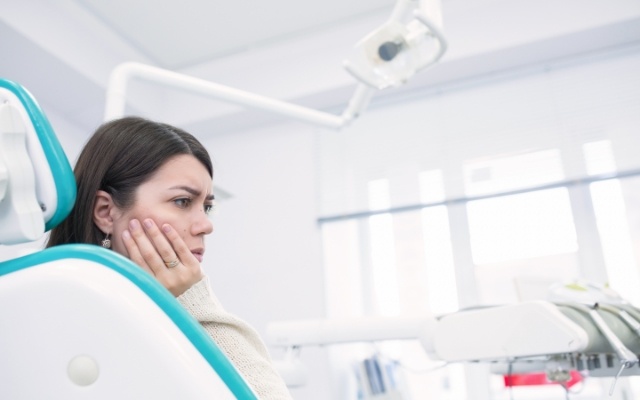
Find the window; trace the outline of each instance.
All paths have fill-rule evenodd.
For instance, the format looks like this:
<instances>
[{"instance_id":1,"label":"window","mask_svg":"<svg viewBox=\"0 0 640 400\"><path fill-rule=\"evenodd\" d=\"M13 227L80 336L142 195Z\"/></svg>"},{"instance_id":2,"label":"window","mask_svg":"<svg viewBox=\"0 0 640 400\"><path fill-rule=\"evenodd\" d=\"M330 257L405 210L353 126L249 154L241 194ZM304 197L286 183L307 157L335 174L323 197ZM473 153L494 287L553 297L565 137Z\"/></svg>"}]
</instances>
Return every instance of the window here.
<instances>
[{"instance_id":1,"label":"window","mask_svg":"<svg viewBox=\"0 0 640 400\"><path fill-rule=\"evenodd\" d=\"M476 265L489 264L514 260L577 252L577 241L567 188L557 188L501 197L472 201L467 204L473 259Z\"/></svg>"},{"instance_id":2,"label":"window","mask_svg":"<svg viewBox=\"0 0 640 400\"><path fill-rule=\"evenodd\" d=\"M398 293L398 282L396 268L396 254L394 244L394 233L392 217L390 213L371 215L368 219L369 226L371 261L376 314L387 316L396 316L400 314L400 309ZM388 209L390 204L388 179L381 179L369 182L368 189L370 210L375 211Z\"/></svg>"},{"instance_id":3,"label":"window","mask_svg":"<svg viewBox=\"0 0 640 400\"><path fill-rule=\"evenodd\" d=\"M458 311L457 287L453 259L453 255L447 207L442 205L421 209L421 215L427 280L426 289L429 299L429 310L435 315ZM423 171L419 176L420 194L421 202L425 204L442 202L445 198L443 178L440 170Z\"/></svg>"},{"instance_id":4,"label":"window","mask_svg":"<svg viewBox=\"0 0 640 400\"><path fill-rule=\"evenodd\" d=\"M611 287L618 292L621 296L635 304L640 304L640 276L633 252L633 247L625 204L620 181L616 179L610 179L591 183L589 188L591 195L607 273ZM586 167L588 175L599 175L613 173L617 170L610 140L599 141L586 143L583 147Z\"/></svg>"},{"instance_id":5,"label":"window","mask_svg":"<svg viewBox=\"0 0 640 400\"><path fill-rule=\"evenodd\" d=\"M490 264L508 261L533 258L565 253L573 253L577 251L577 241L568 191L565 187L554 188L475 200L467 203L467 209L473 259L476 265ZM472 196L496 194L553 183L564 179L559 150L547 150L484 161L467 163L465 169L467 195Z\"/></svg>"}]
</instances>

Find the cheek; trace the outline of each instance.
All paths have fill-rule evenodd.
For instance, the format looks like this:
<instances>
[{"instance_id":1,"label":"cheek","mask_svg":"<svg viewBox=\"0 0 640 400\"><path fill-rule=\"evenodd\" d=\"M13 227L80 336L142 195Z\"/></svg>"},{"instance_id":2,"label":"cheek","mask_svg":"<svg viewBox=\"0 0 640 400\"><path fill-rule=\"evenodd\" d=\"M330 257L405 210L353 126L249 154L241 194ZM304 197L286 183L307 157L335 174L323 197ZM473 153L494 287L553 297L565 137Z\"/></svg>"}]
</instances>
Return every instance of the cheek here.
<instances>
[{"instance_id":1,"label":"cheek","mask_svg":"<svg viewBox=\"0 0 640 400\"><path fill-rule=\"evenodd\" d=\"M114 225L114 233L116 233L120 236L125 229L129 229L129 223L132 219L136 219L142 224L145 219L152 219L161 231L163 224L169 224L176 230L183 239L187 238L189 234L188 219L185 215L178 212L176 212L169 207L159 207L154 208L150 207L137 207L122 215L122 216Z\"/></svg>"},{"instance_id":2,"label":"cheek","mask_svg":"<svg viewBox=\"0 0 640 400\"><path fill-rule=\"evenodd\" d=\"M111 241L112 241L112 250L125 256L129 256L122 240L122 234L124 230L128 229L127 222L123 223L114 223Z\"/></svg>"},{"instance_id":3,"label":"cheek","mask_svg":"<svg viewBox=\"0 0 640 400\"><path fill-rule=\"evenodd\" d=\"M122 233L126 230L130 230L129 222L136 218L141 224L145 218L152 218L149 213L139 209L131 209L119 216L114 221L113 230L113 235L121 245L122 243L121 239Z\"/></svg>"},{"instance_id":4,"label":"cheek","mask_svg":"<svg viewBox=\"0 0 640 400\"><path fill-rule=\"evenodd\" d=\"M140 220L141 224L146 217L152 219L161 231L164 224L168 224L184 239L188 232L188 225L187 220L184 215L179 214L181 213L171 212L174 210L164 210L164 212L146 213L142 215Z\"/></svg>"},{"instance_id":5,"label":"cheek","mask_svg":"<svg viewBox=\"0 0 640 400\"><path fill-rule=\"evenodd\" d=\"M169 223L170 218L168 218L169 214L160 210L156 210L144 209L137 209L130 213L127 217L126 225L133 219L137 219L141 225L145 219L152 219L160 229L163 223Z\"/></svg>"},{"instance_id":6,"label":"cheek","mask_svg":"<svg viewBox=\"0 0 640 400\"><path fill-rule=\"evenodd\" d=\"M183 239L187 238L189 234L189 230L185 221L182 221L179 220L175 221L167 221L168 225L169 223Z\"/></svg>"},{"instance_id":7,"label":"cheek","mask_svg":"<svg viewBox=\"0 0 640 400\"><path fill-rule=\"evenodd\" d=\"M189 226L188 219L183 215L178 218L165 218L164 222L170 225L178 234L185 242L188 242L191 236Z\"/></svg>"}]
</instances>

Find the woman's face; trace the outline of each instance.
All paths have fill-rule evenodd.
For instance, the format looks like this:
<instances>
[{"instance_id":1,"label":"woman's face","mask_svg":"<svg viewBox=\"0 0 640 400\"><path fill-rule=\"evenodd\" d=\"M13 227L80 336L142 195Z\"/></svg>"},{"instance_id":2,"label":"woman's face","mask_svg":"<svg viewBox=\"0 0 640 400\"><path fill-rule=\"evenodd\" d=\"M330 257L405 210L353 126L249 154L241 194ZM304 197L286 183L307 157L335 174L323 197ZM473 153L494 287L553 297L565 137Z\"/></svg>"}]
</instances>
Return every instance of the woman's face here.
<instances>
[{"instance_id":1,"label":"woman's face","mask_svg":"<svg viewBox=\"0 0 640 400\"><path fill-rule=\"evenodd\" d=\"M129 228L129 224L132 219L137 219L140 224L147 218L153 219L158 226L169 224L179 233L182 239L197 259L201 262L204 254L205 246L204 236L213 232L213 226L208 214L213 207L212 180L206 168L193 155L178 155L165 162L151 178L137 188L133 206L125 211L118 210L114 213L113 238L112 242L113 250L128 257L127 251L122 240L122 232Z\"/></svg>"}]
</instances>

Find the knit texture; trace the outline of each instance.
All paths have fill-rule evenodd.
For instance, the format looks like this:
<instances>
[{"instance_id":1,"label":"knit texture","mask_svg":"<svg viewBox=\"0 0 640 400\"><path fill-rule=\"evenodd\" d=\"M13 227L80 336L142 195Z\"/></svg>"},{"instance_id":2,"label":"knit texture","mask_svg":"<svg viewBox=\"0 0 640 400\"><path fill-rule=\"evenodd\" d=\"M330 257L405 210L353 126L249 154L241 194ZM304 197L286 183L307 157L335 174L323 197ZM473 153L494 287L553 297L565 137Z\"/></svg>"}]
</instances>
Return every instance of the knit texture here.
<instances>
[{"instance_id":1,"label":"knit texture","mask_svg":"<svg viewBox=\"0 0 640 400\"><path fill-rule=\"evenodd\" d=\"M197 319L218 346L221 349L261 400L288 400L292 398L284 382L275 369L271 361L267 348L257 333L249 324L237 317L225 311L219 301L212 292L207 276L177 298L180 303L193 317Z\"/></svg>"}]
</instances>

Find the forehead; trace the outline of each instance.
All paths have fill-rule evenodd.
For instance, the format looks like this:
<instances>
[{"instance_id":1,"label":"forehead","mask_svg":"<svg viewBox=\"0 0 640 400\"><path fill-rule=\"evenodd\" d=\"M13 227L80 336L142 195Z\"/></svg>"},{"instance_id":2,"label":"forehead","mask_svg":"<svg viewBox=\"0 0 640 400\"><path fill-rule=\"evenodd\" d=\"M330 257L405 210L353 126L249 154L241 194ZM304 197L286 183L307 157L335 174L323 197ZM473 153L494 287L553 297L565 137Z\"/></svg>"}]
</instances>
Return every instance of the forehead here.
<instances>
[{"instance_id":1,"label":"forehead","mask_svg":"<svg viewBox=\"0 0 640 400\"><path fill-rule=\"evenodd\" d=\"M212 179L204 165L196 158L192 155L178 155L167 160L152 176L149 180L141 185L158 185L170 187L174 185L188 185L201 190L210 191L212 184Z\"/></svg>"}]
</instances>

